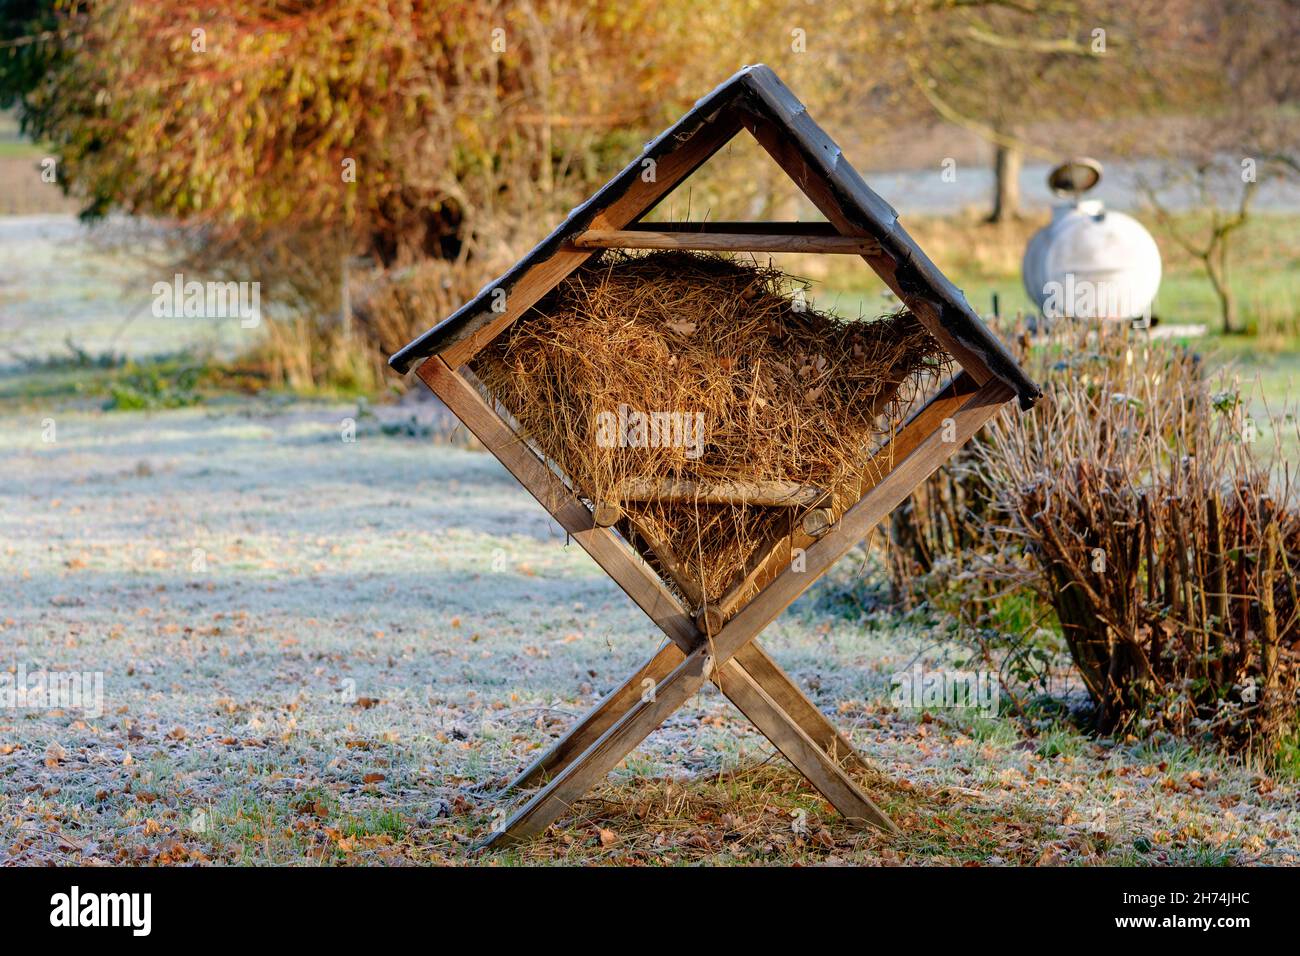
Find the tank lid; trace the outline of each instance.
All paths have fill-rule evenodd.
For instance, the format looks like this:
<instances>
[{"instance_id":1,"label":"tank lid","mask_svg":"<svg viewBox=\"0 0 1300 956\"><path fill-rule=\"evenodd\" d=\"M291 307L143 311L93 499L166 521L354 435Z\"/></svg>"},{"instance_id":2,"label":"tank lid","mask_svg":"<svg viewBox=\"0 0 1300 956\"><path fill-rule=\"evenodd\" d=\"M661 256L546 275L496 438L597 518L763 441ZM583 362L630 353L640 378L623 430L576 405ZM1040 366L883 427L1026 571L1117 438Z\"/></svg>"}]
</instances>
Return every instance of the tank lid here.
<instances>
[{"instance_id":1,"label":"tank lid","mask_svg":"<svg viewBox=\"0 0 1300 956\"><path fill-rule=\"evenodd\" d=\"M1077 198L1097 185L1102 175L1102 166L1097 160L1087 157L1077 157L1060 164L1052 169L1047 179L1049 187L1055 196Z\"/></svg>"}]
</instances>

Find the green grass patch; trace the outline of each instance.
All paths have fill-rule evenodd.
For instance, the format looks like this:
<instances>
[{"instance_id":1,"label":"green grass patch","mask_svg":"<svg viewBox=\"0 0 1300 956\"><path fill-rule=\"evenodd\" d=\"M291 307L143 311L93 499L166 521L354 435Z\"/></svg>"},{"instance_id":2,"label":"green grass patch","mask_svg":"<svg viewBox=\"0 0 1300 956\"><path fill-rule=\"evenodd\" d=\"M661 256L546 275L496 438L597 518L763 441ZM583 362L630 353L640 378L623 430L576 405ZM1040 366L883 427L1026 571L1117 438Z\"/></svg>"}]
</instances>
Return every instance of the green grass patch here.
<instances>
[{"instance_id":1,"label":"green grass patch","mask_svg":"<svg viewBox=\"0 0 1300 956\"><path fill-rule=\"evenodd\" d=\"M102 406L109 411L134 411L190 407L204 400L198 389L206 373L206 366L180 360L166 361L142 365L131 361L108 384L108 397Z\"/></svg>"}]
</instances>

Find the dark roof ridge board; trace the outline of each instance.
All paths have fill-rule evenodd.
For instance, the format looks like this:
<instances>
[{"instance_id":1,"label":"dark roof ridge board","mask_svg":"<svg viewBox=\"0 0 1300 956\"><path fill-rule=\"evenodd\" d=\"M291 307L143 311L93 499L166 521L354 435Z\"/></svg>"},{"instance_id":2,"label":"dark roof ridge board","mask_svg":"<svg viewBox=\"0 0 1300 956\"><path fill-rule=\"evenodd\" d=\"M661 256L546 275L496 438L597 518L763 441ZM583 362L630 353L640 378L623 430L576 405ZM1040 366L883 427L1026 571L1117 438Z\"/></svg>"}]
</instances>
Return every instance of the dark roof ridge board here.
<instances>
[{"instance_id":1,"label":"dark roof ridge board","mask_svg":"<svg viewBox=\"0 0 1300 956\"><path fill-rule=\"evenodd\" d=\"M927 257L898 222L898 213L865 183L832 139L814 122L803 105L769 67L761 64L745 67L701 99L681 119L647 144L643 152L590 198L572 210L563 222L506 273L485 285L471 301L391 356L390 366L403 373L419 360L438 353L464 336L462 332L472 319L489 307L494 289L511 287L532 266L553 256L566 241L584 230L598 212L620 197L640 174L646 159L654 159L674 150L679 139L689 137L716 120L721 110L733 104L773 123L790 136L806 163L823 177L847 217L877 238L896 263L895 277L905 293L933 302L941 324L955 339L985 362L990 372L1014 390L1023 408L1029 408L1041 393L994 334L983 323L962 294Z\"/></svg>"}]
</instances>

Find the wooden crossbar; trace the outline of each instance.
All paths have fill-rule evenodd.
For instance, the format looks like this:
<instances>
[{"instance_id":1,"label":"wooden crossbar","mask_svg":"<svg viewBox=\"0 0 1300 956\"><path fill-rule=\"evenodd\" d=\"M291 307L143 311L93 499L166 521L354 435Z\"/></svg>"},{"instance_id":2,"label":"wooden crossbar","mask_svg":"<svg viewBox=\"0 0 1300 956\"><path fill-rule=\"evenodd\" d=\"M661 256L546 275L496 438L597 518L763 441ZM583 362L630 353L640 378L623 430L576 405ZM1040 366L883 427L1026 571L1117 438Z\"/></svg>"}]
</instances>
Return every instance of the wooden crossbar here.
<instances>
[{"instance_id":1,"label":"wooden crossbar","mask_svg":"<svg viewBox=\"0 0 1300 956\"><path fill-rule=\"evenodd\" d=\"M629 502L689 502L699 505L747 505L757 507L806 507L819 502L828 495L823 489L794 482L782 481L726 482L703 482L668 479L639 479L625 482L614 490L609 498L595 502L594 509L596 523L604 528L614 526L625 517L623 504ZM675 564L677 560L664 553L656 545L655 550L662 563Z\"/></svg>"},{"instance_id":2,"label":"wooden crossbar","mask_svg":"<svg viewBox=\"0 0 1300 956\"><path fill-rule=\"evenodd\" d=\"M881 250L878 242L871 238L839 235L786 235L759 233L750 234L633 230L594 230L578 234L572 241L577 249L602 249L606 248L713 251L739 253L744 252L799 253L862 255L878 255Z\"/></svg>"},{"instance_id":3,"label":"wooden crossbar","mask_svg":"<svg viewBox=\"0 0 1300 956\"><path fill-rule=\"evenodd\" d=\"M823 221L739 221L719 220L687 221L643 221L629 223L625 228L632 231L674 233L713 233L816 236L839 236L843 234L831 223Z\"/></svg>"},{"instance_id":4,"label":"wooden crossbar","mask_svg":"<svg viewBox=\"0 0 1300 956\"><path fill-rule=\"evenodd\" d=\"M718 482L700 482L688 480L658 479L645 479L625 482L617 488L616 497L621 501L689 501L701 504L745 504L753 506L792 507L812 505L826 495L822 489L790 481Z\"/></svg>"}]
</instances>

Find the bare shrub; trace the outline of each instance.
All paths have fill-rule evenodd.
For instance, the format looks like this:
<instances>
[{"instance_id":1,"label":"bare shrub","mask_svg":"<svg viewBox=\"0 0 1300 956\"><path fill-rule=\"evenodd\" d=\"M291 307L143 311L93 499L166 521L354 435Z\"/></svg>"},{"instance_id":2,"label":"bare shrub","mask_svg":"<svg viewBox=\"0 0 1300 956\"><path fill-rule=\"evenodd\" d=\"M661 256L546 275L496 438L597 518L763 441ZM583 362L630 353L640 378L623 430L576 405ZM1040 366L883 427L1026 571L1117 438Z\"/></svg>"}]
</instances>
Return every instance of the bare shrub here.
<instances>
[{"instance_id":1,"label":"bare shrub","mask_svg":"<svg viewBox=\"0 0 1300 956\"><path fill-rule=\"evenodd\" d=\"M1289 467L1278 455L1270 466L1256 448L1266 426L1251 420L1237 387L1205 380L1198 359L1186 350L1117 331L1107 336L1070 327L1034 363L1052 366L1044 377L1045 399L1030 417L996 420L976 446L966 480L982 488L981 559L984 580L1017 580L1032 588L1054 612L1079 673L1097 707L1096 723L1105 732L1167 729L1180 734L1204 733L1239 742L1256 736L1274 742L1294 724L1300 612L1295 573L1300 564L1300 517Z\"/></svg>"}]
</instances>

